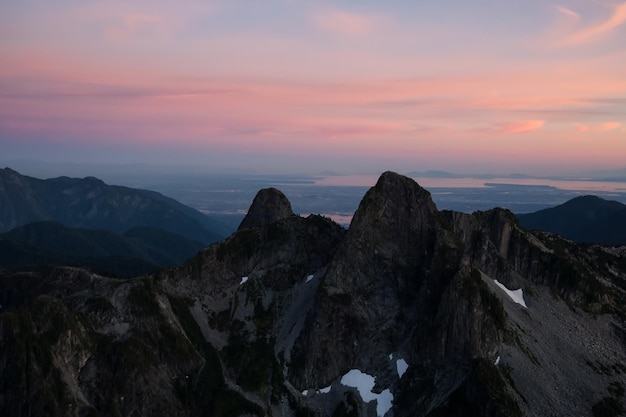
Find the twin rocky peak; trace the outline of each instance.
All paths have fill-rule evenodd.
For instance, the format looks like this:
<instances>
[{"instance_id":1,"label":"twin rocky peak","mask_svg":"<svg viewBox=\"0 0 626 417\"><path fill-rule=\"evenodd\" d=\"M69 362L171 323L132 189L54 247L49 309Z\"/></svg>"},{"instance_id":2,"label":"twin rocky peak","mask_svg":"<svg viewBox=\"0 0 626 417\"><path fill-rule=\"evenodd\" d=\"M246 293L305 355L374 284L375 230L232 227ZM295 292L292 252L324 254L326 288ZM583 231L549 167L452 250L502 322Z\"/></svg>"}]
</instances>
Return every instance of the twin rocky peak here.
<instances>
[{"instance_id":1,"label":"twin rocky peak","mask_svg":"<svg viewBox=\"0 0 626 417\"><path fill-rule=\"evenodd\" d=\"M284 194L273 188L260 190L236 233L208 247L180 267L129 280L115 279L63 267L47 275L15 275L0 282L0 341L0 357L7 365L0 376L25 375L30 385L8 385L4 393L7 415L42 415L311 416L320 417L503 416L584 415L622 407L626 373L626 355L624 318L626 265L607 248L579 246L556 236L522 230L513 214L504 208L470 214L437 210L429 193L408 177L386 171L363 198L347 230L321 215L296 216Z\"/></svg>"}]
</instances>

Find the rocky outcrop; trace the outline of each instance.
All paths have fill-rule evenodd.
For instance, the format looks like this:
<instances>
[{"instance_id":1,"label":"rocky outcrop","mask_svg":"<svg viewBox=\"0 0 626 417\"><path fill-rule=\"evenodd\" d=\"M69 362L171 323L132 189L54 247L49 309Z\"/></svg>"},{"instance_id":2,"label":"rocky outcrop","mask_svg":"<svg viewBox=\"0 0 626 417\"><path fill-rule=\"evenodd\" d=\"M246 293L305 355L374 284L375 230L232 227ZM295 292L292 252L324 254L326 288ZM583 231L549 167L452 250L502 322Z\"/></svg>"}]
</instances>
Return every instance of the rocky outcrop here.
<instances>
[{"instance_id":1,"label":"rocky outcrop","mask_svg":"<svg viewBox=\"0 0 626 417\"><path fill-rule=\"evenodd\" d=\"M312 416L466 416L617 415L624 410L626 375L626 311L626 264L621 250L590 246L580 246L551 235L524 231L509 211L499 209L471 214L438 211L428 192L406 177L387 171L365 195L348 231L322 216L296 217L284 195L275 189L260 190L238 232L222 242L209 246L181 267L130 280L113 279L70 268L19 273L0 271L0 410L6 415L33 415Z\"/></svg>"},{"instance_id":2,"label":"rocky outcrop","mask_svg":"<svg viewBox=\"0 0 626 417\"><path fill-rule=\"evenodd\" d=\"M259 191L255 197L249 210L238 228L240 230L266 226L274 222L294 215L289 201L285 195L280 191L274 188L268 188Z\"/></svg>"}]
</instances>

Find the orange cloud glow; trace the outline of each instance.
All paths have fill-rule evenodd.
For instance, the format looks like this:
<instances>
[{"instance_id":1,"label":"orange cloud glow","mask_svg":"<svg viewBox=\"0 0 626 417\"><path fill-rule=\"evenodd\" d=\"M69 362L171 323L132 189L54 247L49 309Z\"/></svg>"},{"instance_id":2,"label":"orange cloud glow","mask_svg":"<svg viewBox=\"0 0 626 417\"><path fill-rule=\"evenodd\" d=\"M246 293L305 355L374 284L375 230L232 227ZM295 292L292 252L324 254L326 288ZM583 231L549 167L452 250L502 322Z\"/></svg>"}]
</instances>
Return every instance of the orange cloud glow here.
<instances>
[{"instance_id":1,"label":"orange cloud glow","mask_svg":"<svg viewBox=\"0 0 626 417\"><path fill-rule=\"evenodd\" d=\"M606 122L600 127L600 131L605 132L614 130L619 128L623 125L619 122Z\"/></svg>"}]
</instances>

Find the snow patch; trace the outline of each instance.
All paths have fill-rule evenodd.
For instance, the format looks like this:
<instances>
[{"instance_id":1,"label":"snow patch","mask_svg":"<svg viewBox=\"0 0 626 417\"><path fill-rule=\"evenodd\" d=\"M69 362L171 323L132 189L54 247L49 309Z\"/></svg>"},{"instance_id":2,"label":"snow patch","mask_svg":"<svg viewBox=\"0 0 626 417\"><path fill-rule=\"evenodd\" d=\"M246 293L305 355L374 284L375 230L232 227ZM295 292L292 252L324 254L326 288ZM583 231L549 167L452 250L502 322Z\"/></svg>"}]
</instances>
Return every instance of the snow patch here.
<instances>
[{"instance_id":1,"label":"snow patch","mask_svg":"<svg viewBox=\"0 0 626 417\"><path fill-rule=\"evenodd\" d=\"M495 364L496 366L500 363L500 359L501 359L499 355L494 362L494 366Z\"/></svg>"},{"instance_id":2,"label":"snow patch","mask_svg":"<svg viewBox=\"0 0 626 417\"><path fill-rule=\"evenodd\" d=\"M239 285L243 285L245 283L249 280L249 277L247 276L245 276L241 278L241 281Z\"/></svg>"},{"instance_id":3,"label":"snow patch","mask_svg":"<svg viewBox=\"0 0 626 417\"><path fill-rule=\"evenodd\" d=\"M314 277L314 275L309 275L306 277L306 281L305 282L307 283L311 281Z\"/></svg>"},{"instance_id":4,"label":"snow patch","mask_svg":"<svg viewBox=\"0 0 626 417\"><path fill-rule=\"evenodd\" d=\"M502 290L504 290L511 299L516 303L521 305L526 308L527 308L527 306L524 300L523 294L523 290L521 288L517 290L510 290L505 286L497 280L494 279L495 284L499 286Z\"/></svg>"},{"instance_id":5,"label":"snow patch","mask_svg":"<svg viewBox=\"0 0 626 417\"><path fill-rule=\"evenodd\" d=\"M392 408L393 396L388 388L379 394L372 392L375 384L375 378L356 369L351 370L342 377L340 383L346 386L356 388L364 402L368 403L373 400L377 400L377 416L382 417Z\"/></svg>"},{"instance_id":6,"label":"snow patch","mask_svg":"<svg viewBox=\"0 0 626 417\"><path fill-rule=\"evenodd\" d=\"M400 379L402 377L408 368L409 365L408 364L404 359L398 359L396 362L396 368Z\"/></svg>"},{"instance_id":7,"label":"snow patch","mask_svg":"<svg viewBox=\"0 0 626 417\"><path fill-rule=\"evenodd\" d=\"M305 396L309 395L308 394L308 390L304 390L303 392L302 390L302 395Z\"/></svg>"},{"instance_id":8,"label":"snow patch","mask_svg":"<svg viewBox=\"0 0 626 417\"><path fill-rule=\"evenodd\" d=\"M320 393L324 393L325 394L330 392L331 388L331 386L329 386L324 388L323 388L319 390Z\"/></svg>"}]
</instances>

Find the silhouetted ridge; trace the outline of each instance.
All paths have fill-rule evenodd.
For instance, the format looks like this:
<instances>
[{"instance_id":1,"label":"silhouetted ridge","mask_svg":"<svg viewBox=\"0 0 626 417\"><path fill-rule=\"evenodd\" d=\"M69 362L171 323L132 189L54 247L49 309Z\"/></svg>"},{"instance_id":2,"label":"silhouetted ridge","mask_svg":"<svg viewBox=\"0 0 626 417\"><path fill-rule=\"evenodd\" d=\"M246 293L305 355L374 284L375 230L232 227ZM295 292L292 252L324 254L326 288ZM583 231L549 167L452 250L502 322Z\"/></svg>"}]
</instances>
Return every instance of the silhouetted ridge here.
<instances>
[{"instance_id":1,"label":"silhouetted ridge","mask_svg":"<svg viewBox=\"0 0 626 417\"><path fill-rule=\"evenodd\" d=\"M275 188L267 188L259 191L253 201L247 214L240 225L238 230L248 229L265 226L276 221L281 220L294 215L291 204L287 198L282 192Z\"/></svg>"},{"instance_id":2,"label":"silhouetted ridge","mask_svg":"<svg viewBox=\"0 0 626 417\"><path fill-rule=\"evenodd\" d=\"M588 195L575 198L557 206L532 213L517 215L522 227L532 230L541 230L560 235L578 242L611 245L621 245L626 244L626 205L616 201L608 201L596 196Z\"/></svg>"},{"instance_id":3,"label":"silhouetted ridge","mask_svg":"<svg viewBox=\"0 0 626 417\"><path fill-rule=\"evenodd\" d=\"M93 177L77 178L61 177L43 180L22 175L8 168L0 171L0 233L28 223L40 221L53 221L61 223L66 226L87 229L106 229L120 234L135 226L158 228L206 244L215 242L227 236L228 232L225 227L207 216L170 198L156 192L106 184L100 179Z\"/></svg>"}]
</instances>

